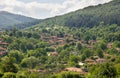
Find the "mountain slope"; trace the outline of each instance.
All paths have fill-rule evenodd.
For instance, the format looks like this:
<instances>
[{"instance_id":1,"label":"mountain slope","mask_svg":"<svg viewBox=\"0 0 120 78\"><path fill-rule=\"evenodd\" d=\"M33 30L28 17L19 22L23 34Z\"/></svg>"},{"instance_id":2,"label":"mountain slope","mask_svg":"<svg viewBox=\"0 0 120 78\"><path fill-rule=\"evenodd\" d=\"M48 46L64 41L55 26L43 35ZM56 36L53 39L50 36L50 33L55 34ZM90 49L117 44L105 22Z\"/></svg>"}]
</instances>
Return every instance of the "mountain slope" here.
<instances>
[{"instance_id":1,"label":"mountain slope","mask_svg":"<svg viewBox=\"0 0 120 78\"><path fill-rule=\"evenodd\" d=\"M20 15L14 14L4 11L0 11L0 29L5 28L9 28L9 26L12 26L16 24L17 26L17 24L21 24L31 22L36 20L36 19L28 17L27 17Z\"/></svg>"},{"instance_id":2,"label":"mountain slope","mask_svg":"<svg viewBox=\"0 0 120 78\"><path fill-rule=\"evenodd\" d=\"M46 19L41 23L38 25L44 25L42 26L51 25L49 26L55 25L70 26L77 27L86 26L90 27L94 26L98 26L102 21L104 25L109 24L116 24L120 25L120 0L114 0L110 2L105 4L101 4L97 6L90 6L83 9L78 10L74 12L71 12L71 13L60 16L58 16L51 18Z\"/></svg>"}]
</instances>

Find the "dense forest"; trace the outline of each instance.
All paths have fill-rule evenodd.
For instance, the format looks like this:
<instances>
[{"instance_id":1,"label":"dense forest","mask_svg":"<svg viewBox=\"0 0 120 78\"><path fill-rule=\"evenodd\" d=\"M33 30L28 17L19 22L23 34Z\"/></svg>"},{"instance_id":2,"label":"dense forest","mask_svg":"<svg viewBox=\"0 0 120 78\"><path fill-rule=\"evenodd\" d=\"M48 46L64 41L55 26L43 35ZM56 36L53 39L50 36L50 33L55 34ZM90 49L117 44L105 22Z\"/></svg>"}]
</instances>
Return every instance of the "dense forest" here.
<instances>
[{"instance_id":1,"label":"dense forest","mask_svg":"<svg viewBox=\"0 0 120 78\"><path fill-rule=\"evenodd\" d=\"M110 24L108 25L115 24L120 25L120 21L119 23L120 19L120 0L114 0L110 2L105 4L101 4L97 6L90 6L83 9L78 10L74 12L60 16L55 16L57 17L50 18L43 20L44 21L39 24L45 26L50 25L48 26L56 25L75 27L81 27L85 26L90 27L97 26L101 23L99 22L103 22L104 24L105 25Z\"/></svg>"},{"instance_id":2,"label":"dense forest","mask_svg":"<svg viewBox=\"0 0 120 78\"><path fill-rule=\"evenodd\" d=\"M10 30L8 29L17 28L21 29L26 28L32 26L36 24L40 23L41 20L36 19L29 17L24 16L16 14L14 14L4 11L0 11L0 30L5 29Z\"/></svg>"},{"instance_id":3,"label":"dense forest","mask_svg":"<svg viewBox=\"0 0 120 78\"><path fill-rule=\"evenodd\" d=\"M9 29L11 30L6 30L0 31L0 78L120 78L120 7L120 0L114 0L108 3L96 6L91 6L71 13L43 20L39 20L15 25L16 26ZM27 26L28 28L25 27Z\"/></svg>"}]
</instances>

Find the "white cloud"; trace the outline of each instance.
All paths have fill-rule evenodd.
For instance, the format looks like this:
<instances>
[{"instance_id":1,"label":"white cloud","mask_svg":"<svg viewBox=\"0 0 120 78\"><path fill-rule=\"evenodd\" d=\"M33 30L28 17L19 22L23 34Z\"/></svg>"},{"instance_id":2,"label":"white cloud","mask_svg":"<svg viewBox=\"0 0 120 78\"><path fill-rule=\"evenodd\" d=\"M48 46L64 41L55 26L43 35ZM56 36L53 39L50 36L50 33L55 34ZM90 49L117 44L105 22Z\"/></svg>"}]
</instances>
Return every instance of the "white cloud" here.
<instances>
[{"instance_id":1,"label":"white cloud","mask_svg":"<svg viewBox=\"0 0 120 78\"><path fill-rule=\"evenodd\" d=\"M8 11L14 13L23 15L32 17L37 18L45 18L52 17L54 16L63 14L73 11L84 8L85 7L92 5L102 4L108 2L112 0L66 0L62 3L38 3L38 2L34 0L33 2L25 3L21 1L15 0L0 0L0 9L1 11L5 10L3 11Z\"/></svg>"}]
</instances>

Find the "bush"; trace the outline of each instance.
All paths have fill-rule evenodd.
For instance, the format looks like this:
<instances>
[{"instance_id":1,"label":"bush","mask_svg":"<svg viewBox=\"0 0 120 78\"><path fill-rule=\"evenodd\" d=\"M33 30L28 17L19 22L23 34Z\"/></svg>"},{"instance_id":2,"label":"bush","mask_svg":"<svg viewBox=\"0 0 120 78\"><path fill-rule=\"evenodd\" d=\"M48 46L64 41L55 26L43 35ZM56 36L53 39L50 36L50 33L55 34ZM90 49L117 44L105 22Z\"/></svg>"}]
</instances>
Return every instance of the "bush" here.
<instances>
[{"instance_id":1,"label":"bush","mask_svg":"<svg viewBox=\"0 0 120 78\"><path fill-rule=\"evenodd\" d=\"M0 72L0 78L4 75L4 74Z\"/></svg>"},{"instance_id":2,"label":"bush","mask_svg":"<svg viewBox=\"0 0 120 78\"><path fill-rule=\"evenodd\" d=\"M61 73L54 75L51 76L51 78L85 78L80 75L80 74L73 72L61 72Z\"/></svg>"},{"instance_id":3,"label":"bush","mask_svg":"<svg viewBox=\"0 0 120 78\"><path fill-rule=\"evenodd\" d=\"M22 75L17 75L16 78L28 78L26 76Z\"/></svg>"},{"instance_id":4,"label":"bush","mask_svg":"<svg viewBox=\"0 0 120 78\"><path fill-rule=\"evenodd\" d=\"M6 74L5 72L2 78L16 78L16 74L11 72L7 72Z\"/></svg>"}]
</instances>

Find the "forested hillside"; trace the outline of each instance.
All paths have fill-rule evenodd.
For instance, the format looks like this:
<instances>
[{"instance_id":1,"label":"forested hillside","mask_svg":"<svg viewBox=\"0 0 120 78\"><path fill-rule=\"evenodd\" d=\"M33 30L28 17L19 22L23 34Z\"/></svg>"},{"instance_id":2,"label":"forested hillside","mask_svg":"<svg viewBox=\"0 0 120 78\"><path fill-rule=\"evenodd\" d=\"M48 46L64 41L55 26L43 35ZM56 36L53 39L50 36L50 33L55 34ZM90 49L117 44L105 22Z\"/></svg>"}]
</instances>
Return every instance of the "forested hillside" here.
<instances>
[{"instance_id":1,"label":"forested hillside","mask_svg":"<svg viewBox=\"0 0 120 78\"><path fill-rule=\"evenodd\" d=\"M111 2L106 4L95 6L91 6L71 13L56 17L43 20L36 20L32 22L22 23L15 25L16 27L8 31L0 31L0 78L120 78L120 0L115 0ZM25 27L30 27L26 29L21 29L24 28ZM32 24L36 26L31 27Z\"/></svg>"},{"instance_id":2,"label":"forested hillside","mask_svg":"<svg viewBox=\"0 0 120 78\"><path fill-rule=\"evenodd\" d=\"M111 24L115 24L120 25L120 11L119 13L120 9L120 0L114 0L110 2L105 4L101 4L96 6L90 6L83 9L78 10L74 12L69 13L64 15L58 16L55 17L42 20L38 20L31 18L19 15L13 14L3 11L0 12L0 29L2 28L6 28L10 29L12 25L13 26L17 28L20 29L21 29L35 25L50 26L56 25L75 27L81 27L85 26L90 27L97 26L101 23L105 24L103 25Z\"/></svg>"},{"instance_id":3,"label":"forested hillside","mask_svg":"<svg viewBox=\"0 0 120 78\"><path fill-rule=\"evenodd\" d=\"M13 77L10 76L14 76L14 78L18 78L22 77L23 78L87 78L85 77L92 78L119 78L120 76L120 27L115 24L111 25L103 26L105 25L100 25L97 27L90 28L88 27L84 27L78 28L74 27L56 26L51 27L49 26L43 27L45 26L40 26L36 28L32 28L23 30L14 30L7 32L2 32L0 36L0 77L3 78L13 78Z\"/></svg>"},{"instance_id":4,"label":"forested hillside","mask_svg":"<svg viewBox=\"0 0 120 78\"><path fill-rule=\"evenodd\" d=\"M26 17L21 15L17 15L17 14L12 14L13 13L5 12L5 11L0 11L0 29L2 29L2 28L11 28L11 26L17 27L18 28L18 26L19 26L19 28L25 27L24 25L26 25L26 27L31 25L30 24L32 23L32 25L35 25L37 21L38 22L37 19L34 19L29 17ZM30 23L29 25L27 24ZM19 25L18 25L19 24ZM21 26L22 26L22 27Z\"/></svg>"},{"instance_id":5,"label":"forested hillside","mask_svg":"<svg viewBox=\"0 0 120 78\"><path fill-rule=\"evenodd\" d=\"M39 24L45 26L50 25L48 26L57 25L65 26L76 27L88 26L87 27L97 26L101 23L104 23L105 25L110 24L116 24L120 25L120 21L119 23L120 19L120 0L114 0L110 2L102 5L103 4L101 4L97 6L90 6L83 9L78 10L74 12L60 16L52 17L54 18L45 19L44 22L43 22Z\"/></svg>"}]
</instances>

